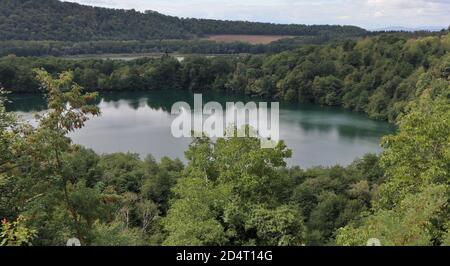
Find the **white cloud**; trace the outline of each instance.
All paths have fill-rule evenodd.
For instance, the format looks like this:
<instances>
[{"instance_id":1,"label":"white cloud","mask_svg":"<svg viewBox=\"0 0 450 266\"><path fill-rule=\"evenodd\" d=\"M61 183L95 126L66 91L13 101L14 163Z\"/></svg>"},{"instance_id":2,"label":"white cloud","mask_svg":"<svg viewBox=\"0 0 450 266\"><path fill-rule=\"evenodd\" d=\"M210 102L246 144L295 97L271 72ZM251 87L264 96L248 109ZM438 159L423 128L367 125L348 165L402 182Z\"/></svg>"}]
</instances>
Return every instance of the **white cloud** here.
<instances>
[{"instance_id":1,"label":"white cloud","mask_svg":"<svg viewBox=\"0 0 450 266\"><path fill-rule=\"evenodd\" d=\"M376 11L373 15L375 18L379 18L384 16L384 13L380 11Z\"/></svg>"},{"instance_id":2,"label":"white cloud","mask_svg":"<svg viewBox=\"0 0 450 266\"><path fill-rule=\"evenodd\" d=\"M414 27L429 26L438 26L447 27L450 23L450 0L313 0L309 1L305 0L169 0L71 0L71 2L100 6L104 7L121 8L141 10L154 10L165 14L183 17L190 17L237 20L244 20L284 23L320 24L351 24L371 28L394 26Z\"/></svg>"}]
</instances>

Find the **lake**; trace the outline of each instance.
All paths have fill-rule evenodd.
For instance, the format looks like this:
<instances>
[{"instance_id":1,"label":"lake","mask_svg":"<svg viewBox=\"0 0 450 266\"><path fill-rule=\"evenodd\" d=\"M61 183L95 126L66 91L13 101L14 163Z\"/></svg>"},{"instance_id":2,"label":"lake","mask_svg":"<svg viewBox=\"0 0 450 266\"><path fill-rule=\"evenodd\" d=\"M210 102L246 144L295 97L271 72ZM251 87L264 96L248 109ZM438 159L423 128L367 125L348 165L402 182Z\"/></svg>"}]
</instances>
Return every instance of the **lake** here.
<instances>
[{"instance_id":1,"label":"lake","mask_svg":"<svg viewBox=\"0 0 450 266\"><path fill-rule=\"evenodd\" d=\"M127 152L138 153L143 158L151 153L157 160L166 156L184 160L184 153L191 140L187 138L176 138L171 135L171 123L177 117L169 113L174 102L183 101L188 102L193 106L194 95L187 91L149 91L147 92L118 92L104 93L99 97L98 102L102 115L87 122L84 128L70 135L74 142L92 149L99 153ZM297 165L301 167L343 165L347 165L357 158L367 153L380 153L381 149L379 144L382 137L395 132L395 127L387 122L370 120L367 116L351 112L340 108L324 107L313 105L280 103L280 136L293 151L293 157L287 161L290 166ZM41 95L9 95L12 103L8 105L8 110L16 112L25 119L32 120L33 113L45 110L46 103ZM225 102L232 102L265 101L261 99L250 98L240 95L233 95L217 92L203 93L203 102L214 101L221 103L225 106Z\"/></svg>"}]
</instances>

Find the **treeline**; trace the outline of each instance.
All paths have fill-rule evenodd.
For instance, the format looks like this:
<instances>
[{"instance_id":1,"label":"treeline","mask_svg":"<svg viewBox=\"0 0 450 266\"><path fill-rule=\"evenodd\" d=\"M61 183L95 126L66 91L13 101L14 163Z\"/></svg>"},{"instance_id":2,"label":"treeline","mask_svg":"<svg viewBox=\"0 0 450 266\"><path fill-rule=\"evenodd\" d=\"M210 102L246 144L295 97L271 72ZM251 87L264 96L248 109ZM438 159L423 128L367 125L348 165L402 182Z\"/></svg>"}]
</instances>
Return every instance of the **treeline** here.
<instances>
[{"instance_id":1,"label":"treeline","mask_svg":"<svg viewBox=\"0 0 450 266\"><path fill-rule=\"evenodd\" d=\"M212 34L247 34L317 36L329 34L347 36L360 36L366 34L366 30L353 26L331 26L285 25L237 21L226 21L195 19L182 19L161 14L152 11L140 12L133 10L125 10L111 9L87 6L55 0L1 0L0 5L0 40L50 40L79 42L84 41L109 40L136 40L187 39Z\"/></svg>"},{"instance_id":2,"label":"treeline","mask_svg":"<svg viewBox=\"0 0 450 266\"><path fill-rule=\"evenodd\" d=\"M291 157L291 151L281 142L273 149L261 149L259 139L227 137L213 142L207 138L195 138L186 153L187 166L179 161L165 158L158 163L150 156L143 161L133 154L96 155L93 151L72 144L66 134L82 127L87 119L99 114L98 108L90 103L97 96L91 93L83 94L80 87L73 83L73 73L63 73L54 78L44 71L36 70L37 78L46 92L50 110L38 117L39 124L35 127L17 121L14 115L4 110L5 96L0 94L0 216L2 223L0 230L0 245L65 245L67 239L76 236L85 245L266 245L289 246L312 245L366 245L367 239L376 237L385 245L450 245L449 200L450 147L448 140L450 133L450 75L449 60L442 67L423 73L414 87L417 98L409 102L405 115L399 119L399 131L397 135L386 137L382 144L385 150L381 156L368 155L347 167L313 168L307 170L286 167L285 159Z\"/></svg>"},{"instance_id":3,"label":"treeline","mask_svg":"<svg viewBox=\"0 0 450 266\"><path fill-rule=\"evenodd\" d=\"M62 56L92 54L116 54L125 53L129 54L150 53L171 53L194 54L236 54L247 53L252 54L275 53L294 49L304 45L329 43L338 42L344 39L348 39L351 37L339 36L320 35L318 36L306 36L284 39L267 44L252 44L244 42L237 42L229 43L204 40L163 40L121 41L98 41L76 42L52 41L0 41L0 56L14 55L19 56Z\"/></svg>"},{"instance_id":4,"label":"treeline","mask_svg":"<svg viewBox=\"0 0 450 266\"><path fill-rule=\"evenodd\" d=\"M350 40L335 44L307 46L295 50L273 55L262 55L227 57L187 57L181 62L169 56L158 58L145 58L132 61L96 60L67 60L56 58L28 58L9 56L0 59L0 83L9 90L15 92L38 92L40 86L33 76L32 68L44 68L53 74L68 70L74 71L75 81L90 91L117 90L186 89L195 91L214 90L224 90L281 100L296 102L309 102L324 105L341 106L359 112L367 113L372 118L394 121L410 100L415 98L415 85L420 75L428 71L439 71L449 60L450 34L441 35L416 38L407 38L397 35L383 35L354 41Z\"/></svg>"},{"instance_id":5,"label":"treeline","mask_svg":"<svg viewBox=\"0 0 450 266\"><path fill-rule=\"evenodd\" d=\"M238 42L234 43L221 43L205 40L150 40L148 41L101 41L79 42L41 41L8 41L0 42L0 56L12 55L29 57L30 56L62 56L94 54L132 54L155 53L169 53L192 54L232 54L249 53L256 54L281 51L295 46L291 45L284 45L283 43L270 45L254 45L247 43Z\"/></svg>"},{"instance_id":6,"label":"treeline","mask_svg":"<svg viewBox=\"0 0 450 266\"><path fill-rule=\"evenodd\" d=\"M178 18L167 16L154 12L146 14L131 10L122 10L110 9L79 5L75 3L63 2L56 0L1 0L0 5L0 40L48 40L71 41L112 40L170 39L182 39L189 38L192 34L185 30Z\"/></svg>"},{"instance_id":7,"label":"treeline","mask_svg":"<svg viewBox=\"0 0 450 266\"><path fill-rule=\"evenodd\" d=\"M368 33L367 31L361 28L354 26L326 25L309 25L287 24L261 23L242 21L226 21L206 19L193 19L190 18L181 20L185 28L201 36L211 34L243 34L266 35L281 35L304 36L334 35L347 36L362 36Z\"/></svg>"}]
</instances>

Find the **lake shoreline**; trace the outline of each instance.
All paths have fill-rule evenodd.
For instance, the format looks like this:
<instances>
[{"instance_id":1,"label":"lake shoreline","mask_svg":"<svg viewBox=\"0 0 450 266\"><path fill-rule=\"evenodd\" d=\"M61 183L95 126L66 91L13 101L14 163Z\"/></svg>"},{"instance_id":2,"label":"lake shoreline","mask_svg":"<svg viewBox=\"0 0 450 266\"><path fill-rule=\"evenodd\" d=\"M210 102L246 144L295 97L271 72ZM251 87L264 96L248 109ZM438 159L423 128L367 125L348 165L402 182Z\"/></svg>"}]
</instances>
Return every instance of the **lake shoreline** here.
<instances>
[{"instance_id":1,"label":"lake shoreline","mask_svg":"<svg viewBox=\"0 0 450 266\"><path fill-rule=\"evenodd\" d=\"M175 90L163 91L156 91L106 92L101 93L96 103L102 111L102 115L87 122L86 128L71 136L75 143L91 148L100 154L105 153L128 152L137 153L144 159L149 153L160 159L166 156L183 159L185 151L192 139L177 139L170 136L170 126L175 116L170 115L171 107L175 102L184 101L193 105L193 93L185 90ZM318 166L349 165L356 157L361 157L367 153L377 153L381 152L379 145L381 137L396 132L395 126L387 122L372 120L365 115L357 113L338 107L280 102L280 136L294 152L292 158L287 161L290 166L300 166L304 168ZM46 110L46 103L43 95L34 93L26 95L22 94L14 94L9 105L8 109L12 111L18 111L26 117L30 117L34 112ZM228 102L247 101L265 101L260 97L243 96L235 93L208 92L203 94L204 102L217 101L222 104Z\"/></svg>"}]
</instances>

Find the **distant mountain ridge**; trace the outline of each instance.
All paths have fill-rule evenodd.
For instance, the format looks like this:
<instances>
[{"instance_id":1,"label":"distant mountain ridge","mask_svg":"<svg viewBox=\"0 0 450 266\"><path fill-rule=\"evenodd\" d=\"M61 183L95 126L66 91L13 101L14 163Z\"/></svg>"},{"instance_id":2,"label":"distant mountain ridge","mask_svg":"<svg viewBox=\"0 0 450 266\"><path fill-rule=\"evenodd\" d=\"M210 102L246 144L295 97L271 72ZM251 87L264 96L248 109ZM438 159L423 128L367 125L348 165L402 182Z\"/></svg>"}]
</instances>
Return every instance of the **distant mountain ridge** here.
<instances>
[{"instance_id":1,"label":"distant mountain ridge","mask_svg":"<svg viewBox=\"0 0 450 266\"><path fill-rule=\"evenodd\" d=\"M0 0L0 40L46 40L69 41L120 40L146 40L169 39L190 39L206 35L221 34L285 35L304 36L334 35L351 36L361 36L368 32L361 28L353 26L316 25L309 26L305 25L263 23L239 21L228 21L201 19L187 19L164 15L153 11L140 12L133 10L122 10L88 6L55 0Z\"/></svg>"},{"instance_id":2,"label":"distant mountain ridge","mask_svg":"<svg viewBox=\"0 0 450 266\"><path fill-rule=\"evenodd\" d=\"M401 31L405 32L424 31L431 31L429 32L441 31L441 30L446 28L447 27L430 26L416 27L412 27L394 26L390 26L392 27L379 28L372 31Z\"/></svg>"}]
</instances>

